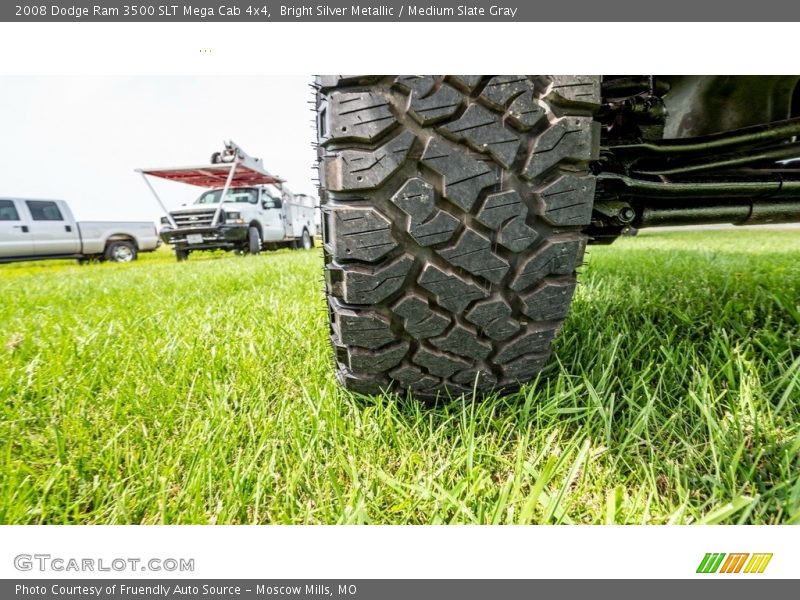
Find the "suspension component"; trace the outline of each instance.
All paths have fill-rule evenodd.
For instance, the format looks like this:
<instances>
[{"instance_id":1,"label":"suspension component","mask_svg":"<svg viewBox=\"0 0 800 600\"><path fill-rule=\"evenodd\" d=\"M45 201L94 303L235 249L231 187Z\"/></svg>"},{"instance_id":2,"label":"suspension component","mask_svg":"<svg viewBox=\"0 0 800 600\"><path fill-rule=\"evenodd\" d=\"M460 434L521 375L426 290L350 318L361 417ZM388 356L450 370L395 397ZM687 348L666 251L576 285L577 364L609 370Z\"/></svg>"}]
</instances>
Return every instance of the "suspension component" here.
<instances>
[{"instance_id":1,"label":"suspension component","mask_svg":"<svg viewBox=\"0 0 800 600\"><path fill-rule=\"evenodd\" d=\"M800 118L793 118L780 121L700 137L690 138L666 139L644 143L615 145L609 148L617 155L635 155L636 157L692 155L707 153L719 153L725 151L739 151L756 146L790 139L800 134Z\"/></svg>"},{"instance_id":2,"label":"suspension component","mask_svg":"<svg viewBox=\"0 0 800 600\"><path fill-rule=\"evenodd\" d=\"M766 201L731 200L713 204L685 204L666 207L646 204L639 205L637 217L633 224L637 229L660 226L674 226L704 224L725 224L744 225L790 223L800 221L800 199L793 201L774 202Z\"/></svg>"},{"instance_id":3,"label":"suspension component","mask_svg":"<svg viewBox=\"0 0 800 600\"><path fill-rule=\"evenodd\" d=\"M692 198L705 199L745 198L758 197L762 199L769 198L792 198L800 201L800 181L794 180L738 181L725 180L715 181L655 181L635 178L608 173L602 173L597 178L603 182L603 191L608 194L628 198L642 198L672 200Z\"/></svg>"}]
</instances>

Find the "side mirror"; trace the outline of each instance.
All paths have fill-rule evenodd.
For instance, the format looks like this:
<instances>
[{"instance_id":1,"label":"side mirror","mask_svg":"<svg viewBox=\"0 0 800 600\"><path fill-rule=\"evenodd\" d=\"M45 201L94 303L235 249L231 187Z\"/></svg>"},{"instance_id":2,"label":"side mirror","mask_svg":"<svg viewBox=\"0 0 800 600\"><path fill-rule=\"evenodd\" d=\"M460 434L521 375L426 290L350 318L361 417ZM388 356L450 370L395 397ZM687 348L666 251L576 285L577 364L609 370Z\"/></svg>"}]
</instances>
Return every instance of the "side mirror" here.
<instances>
[{"instance_id":1,"label":"side mirror","mask_svg":"<svg viewBox=\"0 0 800 600\"><path fill-rule=\"evenodd\" d=\"M264 199L266 200L262 200L262 208L267 209L274 208L274 203L270 200Z\"/></svg>"}]
</instances>

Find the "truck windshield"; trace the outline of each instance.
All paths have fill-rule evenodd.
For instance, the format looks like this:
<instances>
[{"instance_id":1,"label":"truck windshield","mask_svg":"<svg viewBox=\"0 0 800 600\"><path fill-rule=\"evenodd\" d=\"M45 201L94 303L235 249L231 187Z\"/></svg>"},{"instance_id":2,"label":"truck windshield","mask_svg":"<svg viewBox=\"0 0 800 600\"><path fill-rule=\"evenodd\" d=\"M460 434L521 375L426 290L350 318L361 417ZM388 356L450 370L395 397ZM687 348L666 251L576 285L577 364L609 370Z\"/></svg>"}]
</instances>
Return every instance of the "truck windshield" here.
<instances>
[{"instance_id":1,"label":"truck windshield","mask_svg":"<svg viewBox=\"0 0 800 600\"><path fill-rule=\"evenodd\" d=\"M258 200L258 190L251 188L236 188L234 189L229 189L224 200L227 203L247 203L256 204ZM212 190L201 195L194 204L218 204L223 190Z\"/></svg>"}]
</instances>

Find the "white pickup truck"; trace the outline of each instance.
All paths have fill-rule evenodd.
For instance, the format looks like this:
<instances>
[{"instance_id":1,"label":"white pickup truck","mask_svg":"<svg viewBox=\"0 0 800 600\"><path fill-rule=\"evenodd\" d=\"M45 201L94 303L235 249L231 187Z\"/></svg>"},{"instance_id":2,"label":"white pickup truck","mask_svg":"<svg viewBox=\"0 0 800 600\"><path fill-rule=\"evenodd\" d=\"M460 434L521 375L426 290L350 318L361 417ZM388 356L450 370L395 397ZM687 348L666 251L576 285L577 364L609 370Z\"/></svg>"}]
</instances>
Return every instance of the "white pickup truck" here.
<instances>
[{"instance_id":1,"label":"white pickup truck","mask_svg":"<svg viewBox=\"0 0 800 600\"><path fill-rule=\"evenodd\" d=\"M76 221L67 203L61 200L24 199L16 198L0 198L0 263L30 260L75 258L82 262L94 259L116 262L129 262L135 260L139 252L154 251L160 243L155 225L150 222L134 222Z\"/></svg>"}]
</instances>

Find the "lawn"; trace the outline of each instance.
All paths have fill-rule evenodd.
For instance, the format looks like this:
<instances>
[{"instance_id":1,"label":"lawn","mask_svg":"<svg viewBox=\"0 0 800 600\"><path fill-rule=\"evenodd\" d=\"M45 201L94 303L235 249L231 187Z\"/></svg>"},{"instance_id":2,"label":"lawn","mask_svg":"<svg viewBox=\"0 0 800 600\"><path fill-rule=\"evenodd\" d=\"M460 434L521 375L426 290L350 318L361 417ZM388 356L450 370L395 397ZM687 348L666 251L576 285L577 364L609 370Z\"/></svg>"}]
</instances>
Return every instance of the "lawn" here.
<instances>
[{"instance_id":1,"label":"lawn","mask_svg":"<svg viewBox=\"0 0 800 600\"><path fill-rule=\"evenodd\" d=\"M282 251L254 257L210 255L179 264L164 250L129 265L79 265L69 262L16 264L0 268L0 523L800 523L800 234L796 231L700 231L644 234L604 247L590 247L573 307L547 371L517 394L476 403L465 397L432 407L401 397L364 398L342 391L335 382L328 345L319 252Z\"/></svg>"}]
</instances>

